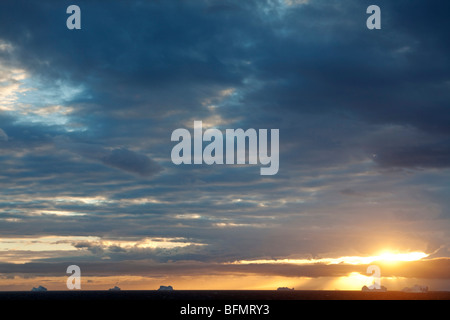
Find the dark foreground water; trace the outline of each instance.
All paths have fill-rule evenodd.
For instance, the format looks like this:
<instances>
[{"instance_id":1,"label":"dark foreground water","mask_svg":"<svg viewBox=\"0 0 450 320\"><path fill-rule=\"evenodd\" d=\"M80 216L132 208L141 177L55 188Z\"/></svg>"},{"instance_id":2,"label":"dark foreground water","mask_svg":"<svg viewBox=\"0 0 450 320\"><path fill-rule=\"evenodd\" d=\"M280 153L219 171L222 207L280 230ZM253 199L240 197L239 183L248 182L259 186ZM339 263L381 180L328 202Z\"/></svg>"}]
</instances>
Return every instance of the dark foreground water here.
<instances>
[{"instance_id":1,"label":"dark foreground water","mask_svg":"<svg viewBox=\"0 0 450 320\"><path fill-rule=\"evenodd\" d=\"M139 317L151 319L160 318L171 319L305 319L313 316L318 319L335 318L354 319L373 315L390 319L421 318L428 319L448 314L450 296L450 292L406 293L402 292L319 291L305 291L301 290L289 291L224 291L218 290L186 291L182 290L168 291L58 291L36 292L0 292L0 308L3 314L19 319L30 317L40 317L60 320L69 317L79 317L83 319L103 319L123 317L131 319Z\"/></svg>"},{"instance_id":2,"label":"dark foreground water","mask_svg":"<svg viewBox=\"0 0 450 320\"><path fill-rule=\"evenodd\" d=\"M258 290L185 290L163 291L148 290L96 291L80 291L58 291L36 292L26 291L0 292L0 301L35 300L47 301L56 300L130 300L173 301L188 300L186 301L202 300L206 301L219 300L234 300L238 301L253 300L450 300L450 292L409 293L396 291L380 292L340 291L304 290L282 291Z\"/></svg>"}]
</instances>

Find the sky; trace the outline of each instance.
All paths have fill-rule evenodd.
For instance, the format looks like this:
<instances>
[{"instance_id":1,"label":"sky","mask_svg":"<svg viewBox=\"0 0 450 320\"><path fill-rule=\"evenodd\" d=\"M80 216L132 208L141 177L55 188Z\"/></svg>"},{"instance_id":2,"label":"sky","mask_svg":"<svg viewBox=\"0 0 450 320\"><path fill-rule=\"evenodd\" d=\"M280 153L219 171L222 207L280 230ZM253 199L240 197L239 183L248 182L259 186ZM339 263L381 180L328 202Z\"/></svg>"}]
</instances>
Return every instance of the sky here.
<instances>
[{"instance_id":1,"label":"sky","mask_svg":"<svg viewBox=\"0 0 450 320\"><path fill-rule=\"evenodd\" d=\"M82 289L156 289L161 285L171 285L176 289L274 289L285 286L300 289L358 289L374 280L365 270L373 263L381 268L381 284L394 291L417 284L430 286L430 290L450 290L450 55L448 1L400 0L350 0L340 1L308 0L82 1L43 1L8 0L0 2L0 290L28 290L41 284L51 290L66 290L67 266L75 264L81 268ZM279 173L260 176L260 165L173 164L171 134L178 127L193 131L194 121L202 121L204 129L279 129ZM368 30L366 7L374 4L381 8L381 30ZM68 30L66 8L74 3L81 8L81 29Z\"/></svg>"}]
</instances>

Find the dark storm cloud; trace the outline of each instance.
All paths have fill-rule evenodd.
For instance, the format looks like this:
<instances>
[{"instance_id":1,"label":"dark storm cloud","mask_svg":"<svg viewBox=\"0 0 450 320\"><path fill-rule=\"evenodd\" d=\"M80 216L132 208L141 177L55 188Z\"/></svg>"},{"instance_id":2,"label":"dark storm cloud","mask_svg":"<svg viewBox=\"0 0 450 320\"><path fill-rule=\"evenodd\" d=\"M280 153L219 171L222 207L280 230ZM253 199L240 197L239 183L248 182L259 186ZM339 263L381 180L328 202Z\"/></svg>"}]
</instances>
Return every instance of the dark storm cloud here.
<instances>
[{"instance_id":1,"label":"dark storm cloud","mask_svg":"<svg viewBox=\"0 0 450 320\"><path fill-rule=\"evenodd\" d=\"M82 1L78 4L83 10L83 28L78 34L69 32L65 27L65 9L68 3L52 2L42 5L31 3L19 10L19 5L10 5L1 12L8 15L2 17L3 25L11 25L2 37L16 46L16 57L31 70L52 80L60 79L88 83L96 102L101 102L103 108L114 109L125 108L132 113L132 108L162 112L166 109L180 108L197 109L202 97L206 97L218 87L239 83L241 78L238 72L241 67L239 61L229 63L222 58L222 51L230 52L234 42L229 42L238 27L229 23L222 25L217 23L216 18L225 16L219 12L212 14L204 14L204 2L194 2L190 4L179 2L166 2L162 3L138 2L131 4L116 1L106 4L101 1ZM245 21L242 15L236 19L229 15L229 20L240 23ZM9 20L11 16L20 16L20 23ZM231 63L237 64L232 68Z\"/></svg>"},{"instance_id":2,"label":"dark storm cloud","mask_svg":"<svg viewBox=\"0 0 450 320\"><path fill-rule=\"evenodd\" d=\"M417 161L392 163L399 166L449 167L446 145L448 137L448 69L445 27L449 22L438 12L445 12L449 5L442 2L383 1L379 4L383 9L383 30L377 33L365 29L365 1L340 5L317 1L282 9L262 1L239 3L194 2L135 3L131 5L118 2L109 3L79 2L83 13L83 29L76 33L65 29L64 1L53 5L32 4L14 15L19 6L7 5L9 14L1 19L7 28L1 36L15 46L15 60L50 82L62 79L70 83L83 83L90 97L90 104L77 107L73 116L81 118L88 126L111 139L133 135L121 120L117 126L114 119L128 118L139 134L163 133L156 128L137 119L162 117L160 123L174 128L191 114L200 118L208 115L201 104L206 100L214 101L218 91L231 87L240 88L240 102L231 104L221 114L240 115L244 124L278 126L285 132L284 140L287 144L298 127L284 121L273 110L284 109L298 119L305 113L334 114L334 122L345 116L356 117L378 125L394 123L417 126L420 130L446 134L435 138L443 145L441 150L419 159L419 153L431 147L426 145L408 151ZM330 147L340 148L339 156L349 156L354 150L343 149L331 141L319 141L306 150L306 156L331 158L325 154ZM422 12L433 15L432 29L427 19L409 19ZM402 158L395 150L385 150L386 158ZM380 157L373 159L388 167L391 162ZM12 16L21 16L20 23L10 21ZM344 132L338 131L336 137L349 138ZM433 30L432 36L424 37L428 30ZM293 157L288 153L286 165Z\"/></svg>"},{"instance_id":3,"label":"dark storm cloud","mask_svg":"<svg viewBox=\"0 0 450 320\"><path fill-rule=\"evenodd\" d=\"M334 121L348 117L357 117L366 122L380 126L387 124L411 125L421 130L434 134L434 143L442 145L436 150L435 146L424 145L409 149L405 155L400 144L397 149L383 150L386 156L373 159L384 166L417 167L449 167L448 150L449 119L448 104L450 100L448 77L450 67L446 58L449 48L444 40L449 21L439 12L448 12L449 4L442 2L415 2L399 1L378 3L383 9L383 31L369 34L366 29L357 26L363 21L352 17L361 17L356 11L363 11L365 3L341 6L330 4L320 12L327 12L325 28L311 24L311 15L317 12L314 4L323 2L318 1L294 11L283 20L290 30L297 30L297 37L274 37L255 60L255 69L262 84L244 97L245 104L268 110L283 109L296 113L299 119L305 113L334 114ZM428 19L410 19L409 11L415 17L426 14L433 19L434 29L429 27ZM325 150L328 146L320 143L316 148ZM425 36L425 31L430 31L431 37ZM346 154L352 150L345 150L339 154ZM391 162L385 158L400 160ZM422 155L428 149L427 156ZM406 161L411 156L414 160Z\"/></svg>"},{"instance_id":4,"label":"dark storm cloud","mask_svg":"<svg viewBox=\"0 0 450 320\"><path fill-rule=\"evenodd\" d=\"M55 139L56 144L59 149L66 149L89 159L97 160L109 166L133 173L143 176L148 176L153 175L161 171L162 169L156 162L145 155L123 148L117 148L110 150L98 145L78 142L73 143L66 139L59 137Z\"/></svg>"},{"instance_id":5,"label":"dark storm cloud","mask_svg":"<svg viewBox=\"0 0 450 320\"><path fill-rule=\"evenodd\" d=\"M425 145L414 147L399 146L397 150L381 149L379 153L377 153L377 163L384 167L430 167L434 168L447 167L450 165L450 141L443 141L433 145Z\"/></svg>"},{"instance_id":6,"label":"dark storm cloud","mask_svg":"<svg viewBox=\"0 0 450 320\"><path fill-rule=\"evenodd\" d=\"M263 79L270 79L262 89L256 91L249 97L248 102L302 111L316 112L331 111L342 113L351 112L371 122L411 123L422 128L448 131L447 121L448 83L449 66L446 57L450 48L444 40L449 21L440 13L449 11L449 4L441 1L423 2L398 1L394 2L382 1L378 4L383 10L383 31L370 33L364 27L358 27L365 17L357 14L367 7L365 1L343 5L320 1L315 1L310 6L300 7L282 20L290 30L297 30L297 37L279 37L268 40L264 55L257 59L258 66L257 70ZM311 24L311 18L307 15L318 11L319 6L323 24ZM430 19L416 19L410 17L428 16ZM281 50L289 45L289 50ZM430 25L431 16L433 21Z\"/></svg>"},{"instance_id":7,"label":"dark storm cloud","mask_svg":"<svg viewBox=\"0 0 450 320\"><path fill-rule=\"evenodd\" d=\"M125 149L115 149L110 152L111 153L106 155L101 159L105 164L122 169L126 171L135 172L141 175L146 176L153 174L156 172L160 171L159 166L153 161L144 155L138 154L129 150Z\"/></svg>"}]
</instances>

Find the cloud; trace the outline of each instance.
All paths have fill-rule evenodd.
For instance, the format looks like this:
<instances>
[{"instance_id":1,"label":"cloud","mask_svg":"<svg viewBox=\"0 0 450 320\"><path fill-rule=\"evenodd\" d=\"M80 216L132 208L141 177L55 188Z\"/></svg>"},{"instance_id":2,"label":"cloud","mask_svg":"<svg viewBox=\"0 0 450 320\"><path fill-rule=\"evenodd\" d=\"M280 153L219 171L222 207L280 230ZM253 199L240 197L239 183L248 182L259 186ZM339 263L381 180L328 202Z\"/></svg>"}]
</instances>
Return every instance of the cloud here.
<instances>
[{"instance_id":1,"label":"cloud","mask_svg":"<svg viewBox=\"0 0 450 320\"><path fill-rule=\"evenodd\" d=\"M353 270L345 266L326 267L222 266L223 262L245 259L280 259L291 256L370 255L388 245L399 249L432 251L448 245L449 209L449 93L448 3L419 1L379 1L383 16L381 32L369 32L365 27L367 1L240 1L152 2L110 3L81 0L82 30L71 33L65 26L67 2L1 2L0 8L0 107L8 110L0 115L0 161L1 165L0 230L3 237L90 236L110 240L114 245L86 241L76 243L70 252L42 252L41 256L22 250L3 252L9 261L42 263L22 265L23 270L41 270L44 262L59 268L62 260L78 259L116 275L114 268L144 273L147 267L156 272L186 267L192 274L214 270L319 276L340 275ZM193 119L221 128L280 128L280 171L275 177L260 178L258 166L174 166L170 160L172 130L191 124ZM123 241L156 238L183 238L190 243L204 244L172 248L125 247ZM433 257L449 256L443 249ZM5 264L3 270L21 270Z\"/></svg>"},{"instance_id":2,"label":"cloud","mask_svg":"<svg viewBox=\"0 0 450 320\"><path fill-rule=\"evenodd\" d=\"M121 275L124 269L128 275L153 276L198 276L209 272L215 274L234 274L238 275L249 274L269 276L300 277L310 277L314 278L327 277L343 277L355 272L365 276L368 265L348 265L344 264L330 265L319 264L311 265L293 265L289 264L281 265L268 264L250 265L239 265L221 264L206 262L182 261L161 263L150 260L130 261L104 261L96 262L82 261L80 267L84 276L114 276ZM449 259L434 259L410 262L400 262L398 267L387 264L377 263L380 267L382 277L389 277L425 279L450 279L447 269L450 264ZM61 270L67 269L67 263L56 262L51 264L45 263L29 263L16 265L16 270L12 270L9 264L0 263L0 272L4 274L10 274L34 276L61 276Z\"/></svg>"},{"instance_id":3,"label":"cloud","mask_svg":"<svg viewBox=\"0 0 450 320\"><path fill-rule=\"evenodd\" d=\"M106 164L116 168L138 174L142 176L148 176L153 175L161 171L161 167L154 161L149 158L145 155L136 153L132 151L122 148L118 149L115 149L101 158L101 161Z\"/></svg>"},{"instance_id":4,"label":"cloud","mask_svg":"<svg viewBox=\"0 0 450 320\"><path fill-rule=\"evenodd\" d=\"M442 107L447 99L444 74L447 64L438 64L446 47L439 40L443 35L440 29L427 39L431 45L425 51L420 42L428 23L414 23L398 13L406 11L416 16L419 11L445 12L446 4L439 4L440 10L423 3L412 6L401 1L393 4L384 0L381 4L389 37L380 37L373 33L367 39L367 30L356 26L356 22L364 22L365 4L335 5L320 1L294 6L267 3L227 4L228 8L233 8L233 16L225 9L217 10L219 3L184 4L178 8L181 14L175 17L160 14L174 9L171 3L158 5L140 3L130 7L117 3L106 7L100 2L81 3L85 26L108 35L99 42L95 32L84 33L79 37L54 26L62 20L56 6L46 11L34 6L21 14L22 29L11 23L11 31L4 32L5 43L11 43L24 68L51 83L60 82L84 88L82 97L73 98L70 118L79 120L92 131L101 126L103 135L127 143L136 136L122 120L127 118L141 137L163 138L160 126L150 126L152 119L159 118L161 127L174 128L188 117L206 118L208 102L212 105L223 90L234 87L234 96L221 102L227 106L213 116L235 119L236 114L251 127L258 125L281 127L282 132L297 132L284 135L284 144L291 144L291 136L305 136L306 132L298 133L299 126L279 121L279 115L273 112L273 105L298 121L312 113L332 126L349 115L362 121L364 126L390 124L411 125L427 132L446 133L447 113ZM429 153L427 157L409 163L405 161L411 153L434 150L434 146L425 144L403 155L387 154L375 159L383 166L422 167L448 166L445 148ZM347 161L359 147L348 149L330 140L319 141L302 150L304 161L309 158L315 163L338 156ZM104 159L109 165L145 175L152 171L149 165L140 166L141 158L134 156L123 161L124 151L117 150ZM107 10L110 21L122 21L123 27L121 32L106 32L107 23L99 23L95 17ZM343 141L351 138L339 127L335 137ZM448 141L448 133L443 136L434 136L436 142L444 146ZM34 38L16 37L24 30L33 31ZM88 46L92 49L82 55L75 55L79 48ZM439 14L433 24L448 23ZM46 24L35 24L37 17L45 17ZM326 152L333 149L342 150L331 157ZM278 15L265 16L267 11L283 14L283 19ZM60 38L66 38L64 46L55 45ZM113 55L114 48L129 48ZM405 160L396 162L388 159L401 157ZM288 153L286 166L294 156ZM147 43L157 44L148 50ZM325 23L310 23L319 19ZM397 51L406 46L408 51ZM142 19L150 15L155 19ZM35 48L31 54L27 47ZM37 60L49 63L32 63ZM283 50L288 44L291 50ZM154 150L163 150L163 145Z\"/></svg>"},{"instance_id":5,"label":"cloud","mask_svg":"<svg viewBox=\"0 0 450 320\"><path fill-rule=\"evenodd\" d=\"M450 167L450 141L445 142L443 141L434 144L414 146L400 146L394 150L385 148L380 150L376 153L376 157L375 161L383 167L417 168L435 168Z\"/></svg>"},{"instance_id":6,"label":"cloud","mask_svg":"<svg viewBox=\"0 0 450 320\"><path fill-rule=\"evenodd\" d=\"M58 147L79 154L88 159L92 159L100 162L108 166L145 177L149 177L158 173L163 169L158 163L151 159L146 155L141 153L132 151L122 147L118 148L107 148L94 144L79 142L73 142L63 137L56 137L55 142Z\"/></svg>"},{"instance_id":7,"label":"cloud","mask_svg":"<svg viewBox=\"0 0 450 320\"><path fill-rule=\"evenodd\" d=\"M8 136L3 129L0 128L0 141L8 141Z\"/></svg>"}]
</instances>

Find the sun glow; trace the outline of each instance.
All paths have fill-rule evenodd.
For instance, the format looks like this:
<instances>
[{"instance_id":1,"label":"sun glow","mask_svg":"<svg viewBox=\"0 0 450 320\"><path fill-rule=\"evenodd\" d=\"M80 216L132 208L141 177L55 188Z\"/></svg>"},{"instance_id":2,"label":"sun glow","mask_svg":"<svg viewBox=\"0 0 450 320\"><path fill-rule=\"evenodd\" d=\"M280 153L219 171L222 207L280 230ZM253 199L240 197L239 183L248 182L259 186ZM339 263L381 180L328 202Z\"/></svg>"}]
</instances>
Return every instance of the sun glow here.
<instances>
[{"instance_id":1,"label":"sun glow","mask_svg":"<svg viewBox=\"0 0 450 320\"><path fill-rule=\"evenodd\" d=\"M362 286L366 285L367 286L371 285L374 279L370 276L364 275L357 272L352 272L345 276L339 277L335 279L329 284L327 289L332 290L332 289L347 290L360 290Z\"/></svg>"},{"instance_id":2,"label":"sun glow","mask_svg":"<svg viewBox=\"0 0 450 320\"><path fill-rule=\"evenodd\" d=\"M350 264L352 265L369 264L376 261L385 262L416 261L428 257L429 254L422 252L394 253L387 251L384 251L378 255L362 257L364 256L346 256L335 258L327 258L305 259L271 259L249 260L240 260L231 263L234 264L297 264L301 265L308 264L317 264L319 263L328 265L337 264Z\"/></svg>"},{"instance_id":3,"label":"sun glow","mask_svg":"<svg viewBox=\"0 0 450 320\"><path fill-rule=\"evenodd\" d=\"M428 254L421 252L398 253L393 253L388 251L386 251L375 257L379 258L376 260L387 262L408 261L415 261L428 257Z\"/></svg>"}]
</instances>

